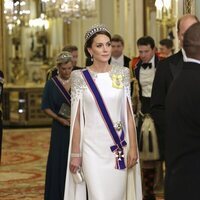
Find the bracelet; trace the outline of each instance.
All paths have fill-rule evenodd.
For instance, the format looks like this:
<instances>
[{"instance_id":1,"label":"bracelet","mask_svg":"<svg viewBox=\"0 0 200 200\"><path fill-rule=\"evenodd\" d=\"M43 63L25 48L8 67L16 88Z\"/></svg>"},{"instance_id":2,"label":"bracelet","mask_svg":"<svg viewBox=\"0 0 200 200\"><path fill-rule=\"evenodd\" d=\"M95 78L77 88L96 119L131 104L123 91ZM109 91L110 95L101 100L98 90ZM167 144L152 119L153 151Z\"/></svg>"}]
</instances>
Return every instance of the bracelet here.
<instances>
[{"instance_id":1,"label":"bracelet","mask_svg":"<svg viewBox=\"0 0 200 200\"><path fill-rule=\"evenodd\" d=\"M73 158L77 158L81 157L81 154L79 153L71 153L71 157Z\"/></svg>"}]
</instances>

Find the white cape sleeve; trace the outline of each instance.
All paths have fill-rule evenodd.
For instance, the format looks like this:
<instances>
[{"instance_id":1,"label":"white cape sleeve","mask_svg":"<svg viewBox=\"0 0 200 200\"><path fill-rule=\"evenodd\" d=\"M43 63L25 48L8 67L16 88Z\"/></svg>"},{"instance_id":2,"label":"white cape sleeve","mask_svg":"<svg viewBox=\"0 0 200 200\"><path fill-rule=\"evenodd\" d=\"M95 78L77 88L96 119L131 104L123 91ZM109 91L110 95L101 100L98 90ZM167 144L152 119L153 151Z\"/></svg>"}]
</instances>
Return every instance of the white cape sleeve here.
<instances>
[{"instance_id":1,"label":"white cape sleeve","mask_svg":"<svg viewBox=\"0 0 200 200\"><path fill-rule=\"evenodd\" d=\"M71 153L71 149L72 137L76 115L78 108L79 105L80 107L80 120L81 132L82 134L83 122L82 102L82 92L85 86L85 84L81 74L81 70L76 70L72 72L71 77L71 119L70 136L70 140L68 157L68 161L66 173L65 189L64 196L64 200L86 200L86 186L85 182L84 182L80 184L76 184L73 180L72 175L69 169L70 157ZM83 149L81 148L82 144L82 140L80 143L80 149Z\"/></svg>"},{"instance_id":2,"label":"white cape sleeve","mask_svg":"<svg viewBox=\"0 0 200 200\"><path fill-rule=\"evenodd\" d=\"M142 200L142 190L141 177L140 164L139 159L138 157L138 162L133 168L129 169L128 168L127 185L127 191L126 200ZM131 110L132 115L135 129L135 134L137 133L136 131L136 127L133 110L132 107L132 103L130 93L130 74L128 69L126 67L125 70L125 84L124 82L125 87L124 103L125 107L124 109L125 113L127 110L127 106L129 106ZM127 119L125 119L126 125L126 131L128 131L128 128ZM125 118L127 118L127 112L125 115ZM138 137L136 136L135 136L136 138ZM139 156L139 151L138 154ZM137 139L136 140L137 142Z\"/></svg>"}]
</instances>

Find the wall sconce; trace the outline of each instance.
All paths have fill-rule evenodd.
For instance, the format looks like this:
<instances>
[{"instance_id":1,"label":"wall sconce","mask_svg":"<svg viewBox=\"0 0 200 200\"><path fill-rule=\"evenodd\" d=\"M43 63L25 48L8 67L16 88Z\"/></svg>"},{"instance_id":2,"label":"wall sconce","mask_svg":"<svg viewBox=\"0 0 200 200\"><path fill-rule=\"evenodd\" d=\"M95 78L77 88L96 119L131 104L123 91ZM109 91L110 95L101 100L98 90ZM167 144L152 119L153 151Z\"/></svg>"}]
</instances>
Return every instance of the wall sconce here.
<instances>
[{"instance_id":1,"label":"wall sconce","mask_svg":"<svg viewBox=\"0 0 200 200\"><path fill-rule=\"evenodd\" d=\"M161 35L164 39L167 35L175 25L175 19L173 9L173 0L157 0L155 1L156 13L156 19L161 25Z\"/></svg>"},{"instance_id":2,"label":"wall sconce","mask_svg":"<svg viewBox=\"0 0 200 200\"><path fill-rule=\"evenodd\" d=\"M170 23L174 22L173 10L172 5L173 7L173 3L172 0L157 0L155 1L156 11L156 19L159 20L163 21L164 19L167 23L167 25L172 24Z\"/></svg>"}]
</instances>

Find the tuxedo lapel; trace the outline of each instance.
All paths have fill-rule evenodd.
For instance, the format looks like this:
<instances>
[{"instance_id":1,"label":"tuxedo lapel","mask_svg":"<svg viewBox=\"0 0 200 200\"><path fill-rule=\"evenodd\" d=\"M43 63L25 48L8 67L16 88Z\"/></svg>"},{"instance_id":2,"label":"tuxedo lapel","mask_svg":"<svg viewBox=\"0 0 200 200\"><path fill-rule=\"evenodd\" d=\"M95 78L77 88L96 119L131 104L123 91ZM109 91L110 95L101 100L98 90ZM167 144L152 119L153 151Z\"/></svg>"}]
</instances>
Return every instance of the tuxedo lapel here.
<instances>
[{"instance_id":1,"label":"tuxedo lapel","mask_svg":"<svg viewBox=\"0 0 200 200\"><path fill-rule=\"evenodd\" d=\"M176 58L178 59L178 63L169 63L170 69L172 73L173 79L175 79L182 69L183 65L183 61L184 63L183 58L181 51L178 56L180 58Z\"/></svg>"}]
</instances>

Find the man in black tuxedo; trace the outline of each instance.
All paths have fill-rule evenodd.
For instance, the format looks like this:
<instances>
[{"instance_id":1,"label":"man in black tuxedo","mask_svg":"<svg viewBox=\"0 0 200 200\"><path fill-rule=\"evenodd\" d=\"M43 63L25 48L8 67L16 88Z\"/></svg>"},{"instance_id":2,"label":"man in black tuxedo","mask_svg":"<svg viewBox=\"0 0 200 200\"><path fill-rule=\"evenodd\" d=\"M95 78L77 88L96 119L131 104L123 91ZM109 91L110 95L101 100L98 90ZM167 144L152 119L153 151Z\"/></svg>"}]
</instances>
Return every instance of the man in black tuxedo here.
<instances>
[{"instance_id":1,"label":"man in black tuxedo","mask_svg":"<svg viewBox=\"0 0 200 200\"><path fill-rule=\"evenodd\" d=\"M183 62L183 57L182 50L179 50L177 53L159 62L156 72L153 84L151 99L151 114L154 120L155 125L158 138L158 140L160 156L161 161L164 161L164 157L165 141L164 137L165 133L165 103L168 90L173 80L177 77L180 72L182 68ZM180 46L182 49L183 36L184 32L193 24L197 22L198 22L198 18L196 16L189 14L182 16L178 21L177 25L177 29L178 37L180 42ZM163 175L161 172L159 179L163 180L162 179L162 175ZM160 166L160 170L162 170L162 163Z\"/></svg>"},{"instance_id":2,"label":"man in black tuxedo","mask_svg":"<svg viewBox=\"0 0 200 200\"><path fill-rule=\"evenodd\" d=\"M199 199L200 168L200 108L199 104L200 100L200 21L190 26L185 33L183 41L183 59L184 61L180 73L173 81L169 89L166 99L166 134L165 138L166 144L166 169L165 200L195 200Z\"/></svg>"},{"instance_id":3,"label":"man in black tuxedo","mask_svg":"<svg viewBox=\"0 0 200 200\"><path fill-rule=\"evenodd\" d=\"M157 66L158 62L159 62L160 58L156 53L155 42L153 38L149 36L145 36L137 39L137 44L139 56L132 59L131 64L132 69L139 86L139 97L141 105L141 113L144 114L150 113L150 103L152 86ZM143 200L155 200L154 186L156 161L147 156L145 156L149 158L143 158L141 163L142 165L142 170L143 192ZM152 146L155 140L155 137L152 137L147 141L145 136L144 138L142 133L141 128L143 121L143 116L139 115L137 130L137 136L139 144L140 153L143 152L144 146ZM153 134L148 134L151 135ZM151 148L154 149L156 148Z\"/></svg>"},{"instance_id":4,"label":"man in black tuxedo","mask_svg":"<svg viewBox=\"0 0 200 200\"><path fill-rule=\"evenodd\" d=\"M177 53L159 62L156 72L153 84L151 100L151 113L154 119L158 135L158 139L162 142L160 147L161 151L161 156L164 160L164 131L165 127L164 123L165 101L168 90L171 84L171 83L180 72L182 68L183 61L183 57L182 50L179 50ZM177 25L178 33L178 37L180 42L180 46L182 49L183 36L184 32L193 24L197 22L198 22L198 18L196 16L189 14L182 16L178 21Z\"/></svg>"}]
</instances>

